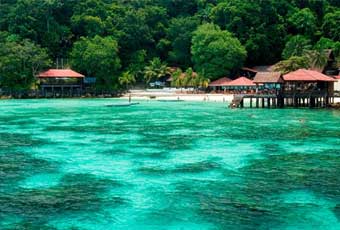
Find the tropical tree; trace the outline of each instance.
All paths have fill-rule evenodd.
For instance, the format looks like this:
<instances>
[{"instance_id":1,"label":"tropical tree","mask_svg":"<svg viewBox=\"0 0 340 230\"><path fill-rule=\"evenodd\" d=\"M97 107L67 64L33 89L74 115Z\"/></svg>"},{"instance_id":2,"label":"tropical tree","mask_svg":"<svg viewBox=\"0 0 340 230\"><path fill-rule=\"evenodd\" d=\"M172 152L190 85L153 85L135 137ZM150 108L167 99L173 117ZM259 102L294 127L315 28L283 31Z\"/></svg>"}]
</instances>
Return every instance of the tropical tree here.
<instances>
[{"instance_id":1,"label":"tropical tree","mask_svg":"<svg viewBox=\"0 0 340 230\"><path fill-rule=\"evenodd\" d=\"M194 86L194 80L196 76L196 75L191 67L187 69L183 75L183 83L184 87L193 86Z\"/></svg>"},{"instance_id":2,"label":"tropical tree","mask_svg":"<svg viewBox=\"0 0 340 230\"><path fill-rule=\"evenodd\" d=\"M122 73L118 80L119 80L119 84L124 85L125 85L126 89L128 90L130 85L135 83L136 81L135 76L131 73L128 71L126 71Z\"/></svg>"},{"instance_id":3,"label":"tropical tree","mask_svg":"<svg viewBox=\"0 0 340 230\"><path fill-rule=\"evenodd\" d=\"M327 13L324 17L322 27L324 34L329 38L334 40L335 41L340 41L340 22L339 24L340 18L340 10L336 10L336 11L331 13Z\"/></svg>"},{"instance_id":4,"label":"tropical tree","mask_svg":"<svg viewBox=\"0 0 340 230\"><path fill-rule=\"evenodd\" d=\"M70 41L71 33L70 28L58 22L58 21L55 17L56 12L60 10L62 6L61 1L55 0L46 0L42 1L30 0L20 0L16 1L13 1L13 7L9 10L7 19L8 27L8 32L19 35L20 37L29 39L33 42L47 48L51 55L56 56L61 56L66 55L65 45ZM2 8L2 1L0 1L0 8ZM2 18L4 16L0 14Z\"/></svg>"},{"instance_id":5,"label":"tropical tree","mask_svg":"<svg viewBox=\"0 0 340 230\"><path fill-rule=\"evenodd\" d=\"M279 59L284 45L284 40L286 36L287 27L284 20L286 17L287 12L292 11L293 6L286 1L258 1L230 0L219 0L212 10L210 17L214 23L234 34L245 47L247 51L247 62L256 65L270 64Z\"/></svg>"},{"instance_id":6,"label":"tropical tree","mask_svg":"<svg viewBox=\"0 0 340 230\"><path fill-rule=\"evenodd\" d=\"M282 57L285 59L288 59L293 56L303 56L304 52L312 48L311 43L311 41L307 38L301 35L295 35L297 36L293 36L288 40L282 53Z\"/></svg>"},{"instance_id":7,"label":"tropical tree","mask_svg":"<svg viewBox=\"0 0 340 230\"><path fill-rule=\"evenodd\" d=\"M236 69L242 66L244 61L246 57L246 51L237 38L234 38L230 32L221 30L217 25L211 24L205 24L197 28L195 32L192 40L192 44L191 48L192 58L194 65L195 69L199 72L205 72L206 76L212 79L223 75L227 75Z\"/></svg>"},{"instance_id":8,"label":"tropical tree","mask_svg":"<svg viewBox=\"0 0 340 230\"><path fill-rule=\"evenodd\" d=\"M321 37L318 42L314 45L313 49L316 50L324 50L331 49L336 57L340 56L340 41L338 41L336 42L328 38L322 37Z\"/></svg>"},{"instance_id":9,"label":"tropical tree","mask_svg":"<svg viewBox=\"0 0 340 230\"><path fill-rule=\"evenodd\" d=\"M127 60L125 60L127 65L127 71L129 71L134 77L137 82L141 82L143 79L143 73L145 65L145 59L147 55L146 50L139 50L131 54L130 58Z\"/></svg>"},{"instance_id":10,"label":"tropical tree","mask_svg":"<svg viewBox=\"0 0 340 230\"><path fill-rule=\"evenodd\" d=\"M202 73L198 73L198 74L195 80L196 80L196 85L199 87L203 88L207 88L210 82L210 79L209 78L205 76L204 72Z\"/></svg>"},{"instance_id":11,"label":"tropical tree","mask_svg":"<svg viewBox=\"0 0 340 230\"><path fill-rule=\"evenodd\" d=\"M308 59L310 67L314 69L320 69L322 70L326 65L328 61L328 58L326 50L322 49L318 50L310 50L305 52L305 57Z\"/></svg>"},{"instance_id":12,"label":"tropical tree","mask_svg":"<svg viewBox=\"0 0 340 230\"><path fill-rule=\"evenodd\" d=\"M174 73L173 71L171 78L172 78L171 85L173 87L180 88L178 87L183 87L183 77L182 79L183 74L182 70L179 68L178 67Z\"/></svg>"},{"instance_id":13,"label":"tropical tree","mask_svg":"<svg viewBox=\"0 0 340 230\"><path fill-rule=\"evenodd\" d=\"M178 66L185 68L191 66L191 55L190 50L191 46L191 42L193 34L199 24L199 20L195 17L181 17L179 18L173 18L170 22L169 27L167 30L167 41L171 44L171 48L169 52L169 59L168 57L169 62Z\"/></svg>"},{"instance_id":14,"label":"tropical tree","mask_svg":"<svg viewBox=\"0 0 340 230\"><path fill-rule=\"evenodd\" d=\"M82 37L80 40L75 43L71 53L71 65L77 70L85 73L90 76L96 77L96 88L109 89L116 88L118 84L118 72L121 66L119 57L118 56L118 46L117 41L110 37L104 37L96 36L93 38L86 38Z\"/></svg>"},{"instance_id":15,"label":"tropical tree","mask_svg":"<svg viewBox=\"0 0 340 230\"><path fill-rule=\"evenodd\" d=\"M316 17L312 11L308 8L305 8L301 10L297 9L295 13L291 15L288 19L289 24L295 29L297 33L305 34L309 35L313 35L317 28L317 21Z\"/></svg>"},{"instance_id":16,"label":"tropical tree","mask_svg":"<svg viewBox=\"0 0 340 230\"><path fill-rule=\"evenodd\" d=\"M144 68L144 77L147 84L148 84L153 80L158 79L169 74L169 70L166 63L163 62L159 59L161 58L155 57L157 58L153 58L149 63L149 65Z\"/></svg>"},{"instance_id":17,"label":"tropical tree","mask_svg":"<svg viewBox=\"0 0 340 230\"><path fill-rule=\"evenodd\" d=\"M280 73L285 74L296 70L302 68L309 68L310 66L310 62L306 56L293 56L289 58L289 59L278 62L274 67L274 70L277 71L282 72Z\"/></svg>"},{"instance_id":18,"label":"tropical tree","mask_svg":"<svg viewBox=\"0 0 340 230\"><path fill-rule=\"evenodd\" d=\"M47 50L42 48L38 45L37 45L26 39L21 41L6 41L3 43L0 42L0 85L5 88L18 89L28 89L32 87L35 82L35 77L37 73L50 65L51 61L47 54Z\"/></svg>"}]
</instances>

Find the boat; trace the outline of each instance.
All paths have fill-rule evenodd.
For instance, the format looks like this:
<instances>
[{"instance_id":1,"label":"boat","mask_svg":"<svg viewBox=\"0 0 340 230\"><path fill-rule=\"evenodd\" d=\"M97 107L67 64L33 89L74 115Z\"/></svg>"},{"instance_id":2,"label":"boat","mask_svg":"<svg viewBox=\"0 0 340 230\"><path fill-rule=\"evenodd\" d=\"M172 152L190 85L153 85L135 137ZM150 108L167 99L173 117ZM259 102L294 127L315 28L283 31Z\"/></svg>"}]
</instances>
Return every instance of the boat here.
<instances>
[{"instance_id":1,"label":"boat","mask_svg":"<svg viewBox=\"0 0 340 230\"><path fill-rule=\"evenodd\" d=\"M170 100L165 99L163 100L158 100L156 101L163 102L182 102L185 100L180 100L174 99L176 100L172 100L168 99Z\"/></svg>"},{"instance_id":2,"label":"boat","mask_svg":"<svg viewBox=\"0 0 340 230\"><path fill-rule=\"evenodd\" d=\"M134 102L136 103L126 103L114 104L104 105L107 107L126 107L141 104L138 102Z\"/></svg>"}]
</instances>

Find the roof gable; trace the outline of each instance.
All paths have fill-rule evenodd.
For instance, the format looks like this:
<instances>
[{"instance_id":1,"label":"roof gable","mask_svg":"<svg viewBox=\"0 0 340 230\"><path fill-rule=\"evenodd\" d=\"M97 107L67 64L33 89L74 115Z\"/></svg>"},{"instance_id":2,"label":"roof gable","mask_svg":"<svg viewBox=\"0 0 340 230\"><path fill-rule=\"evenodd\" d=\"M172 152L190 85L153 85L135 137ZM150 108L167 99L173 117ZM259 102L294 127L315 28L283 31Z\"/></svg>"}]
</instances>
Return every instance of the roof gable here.
<instances>
[{"instance_id":1,"label":"roof gable","mask_svg":"<svg viewBox=\"0 0 340 230\"><path fill-rule=\"evenodd\" d=\"M334 81L334 79L323 74L317 71L313 70L300 69L295 71L294 71L287 74L283 76L283 79L286 81L313 81L311 82L319 81L330 82Z\"/></svg>"},{"instance_id":2,"label":"roof gable","mask_svg":"<svg viewBox=\"0 0 340 230\"><path fill-rule=\"evenodd\" d=\"M226 86L256 86L256 84L251 80L245 77L240 77L232 81L227 83Z\"/></svg>"},{"instance_id":3,"label":"roof gable","mask_svg":"<svg viewBox=\"0 0 340 230\"><path fill-rule=\"evenodd\" d=\"M259 72L255 75L254 82L255 83L283 83L283 80L281 76L282 76L280 72Z\"/></svg>"},{"instance_id":4,"label":"roof gable","mask_svg":"<svg viewBox=\"0 0 340 230\"><path fill-rule=\"evenodd\" d=\"M228 82L232 81L230 78L224 77L222 78L221 78L211 82L209 85L210 86L223 86L227 84Z\"/></svg>"},{"instance_id":5,"label":"roof gable","mask_svg":"<svg viewBox=\"0 0 340 230\"><path fill-rule=\"evenodd\" d=\"M70 69L50 69L46 71L39 74L38 77L41 78L77 78L84 78L84 75L81 74L74 71Z\"/></svg>"}]
</instances>

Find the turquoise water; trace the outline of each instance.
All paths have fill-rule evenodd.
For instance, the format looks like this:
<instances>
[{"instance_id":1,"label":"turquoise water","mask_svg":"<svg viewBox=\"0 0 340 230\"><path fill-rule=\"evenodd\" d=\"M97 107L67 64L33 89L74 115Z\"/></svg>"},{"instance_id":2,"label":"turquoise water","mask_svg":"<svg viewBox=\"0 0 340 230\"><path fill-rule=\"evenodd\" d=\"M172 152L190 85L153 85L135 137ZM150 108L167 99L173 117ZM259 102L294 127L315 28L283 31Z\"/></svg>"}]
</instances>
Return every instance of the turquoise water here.
<instances>
[{"instance_id":1,"label":"turquoise water","mask_svg":"<svg viewBox=\"0 0 340 230\"><path fill-rule=\"evenodd\" d=\"M155 229L159 230L234 229L340 229L340 111L322 110L296 110L292 109L278 110L259 109L229 110L223 103L142 101L139 105L131 107L104 107L109 104L122 102L114 99L78 100L18 100L0 101L0 229Z\"/></svg>"}]
</instances>

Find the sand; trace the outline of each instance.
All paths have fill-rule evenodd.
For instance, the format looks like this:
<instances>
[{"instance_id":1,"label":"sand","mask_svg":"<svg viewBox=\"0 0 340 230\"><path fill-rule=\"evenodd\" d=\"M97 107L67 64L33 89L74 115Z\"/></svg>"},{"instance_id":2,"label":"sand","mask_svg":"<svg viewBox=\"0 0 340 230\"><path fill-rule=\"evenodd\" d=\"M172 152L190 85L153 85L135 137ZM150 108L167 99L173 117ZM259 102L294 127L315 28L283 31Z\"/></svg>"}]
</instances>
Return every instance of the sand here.
<instances>
[{"instance_id":1,"label":"sand","mask_svg":"<svg viewBox=\"0 0 340 230\"><path fill-rule=\"evenodd\" d=\"M229 94L202 94L184 93L173 91L144 91L140 90L142 91L133 91L130 93L124 95L123 98L128 98L130 94L131 95L131 99L134 100L173 100L194 101L201 101L222 102L231 102L233 98L233 95Z\"/></svg>"}]
</instances>

